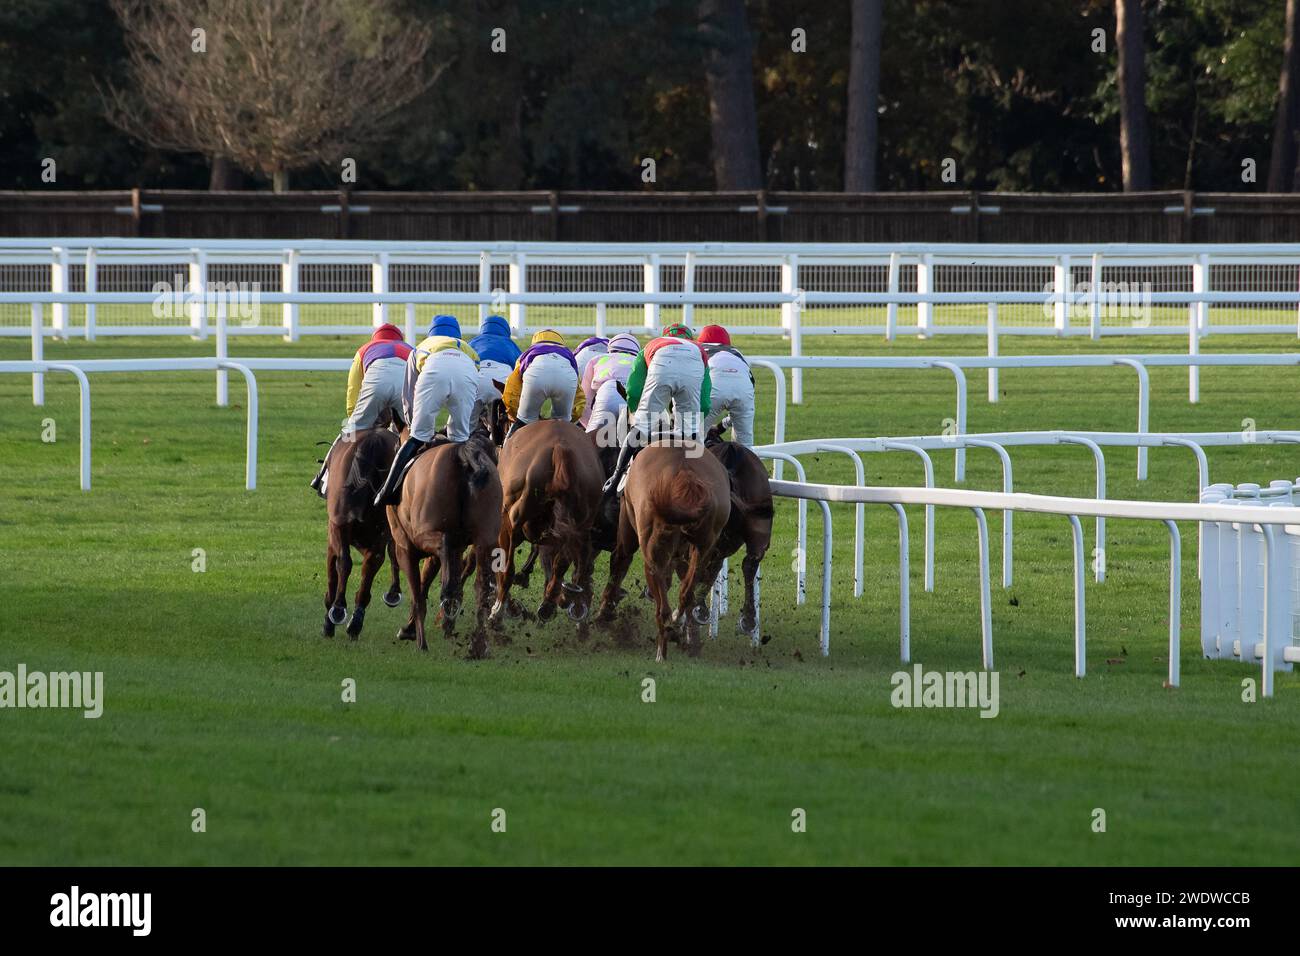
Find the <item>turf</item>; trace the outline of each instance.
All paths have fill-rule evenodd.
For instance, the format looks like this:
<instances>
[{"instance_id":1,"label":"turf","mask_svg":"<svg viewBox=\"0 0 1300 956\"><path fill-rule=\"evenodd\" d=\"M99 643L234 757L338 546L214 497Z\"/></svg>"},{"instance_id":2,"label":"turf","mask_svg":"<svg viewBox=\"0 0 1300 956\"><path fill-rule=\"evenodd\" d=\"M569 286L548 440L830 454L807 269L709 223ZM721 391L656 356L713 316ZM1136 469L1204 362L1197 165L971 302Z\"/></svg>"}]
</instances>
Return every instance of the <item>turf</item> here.
<instances>
[{"instance_id":1,"label":"turf","mask_svg":"<svg viewBox=\"0 0 1300 956\"><path fill-rule=\"evenodd\" d=\"M261 373L261 475L257 492L243 491L243 385L231 379L231 408L215 408L210 373L94 376L94 491L77 491L76 386L51 374L46 407L33 408L27 376L0 376L0 669L103 671L106 706L98 721L67 710L0 710L0 864L1288 864L1300 853L1300 831L1286 824L1300 790L1300 677L1279 674L1275 700L1243 703L1241 682L1259 669L1200 659L1194 528L1183 526L1183 686L1166 690L1168 537L1158 522L1110 522L1106 583L1088 582L1088 677L1073 676L1071 543L1065 518L1017 517L1015 587L994 590L993 629L1001 696L996 720L969 710L892 708L890 675L898 671L896 525L888 509L868 509L866 595L851 596L852 511L837 507L831 656L817 654L820 549L816 511L810 521L809 604L793 603L794 505L780 501L773 548L764 566L763 647L754 651L728 621L699 657L654 664L649 611L637 600L627 625L579 646L571 622L516 626L487 662L465 661L465 624L455 647L437 640L425 656L393 636L406 612L375 605L359 642L320 637L324 507L305 485L342 412L343 374ZM952 412L952 380L941 372L807 372L805 405L790 408L788 438L938 433ZM911 512L913 656L929 670L977 670L980 649L975 530L968 512L939 510L936 593L921 590L922 514ZM1134 427L1135 385L1124 370L1004 370L1001 403L986 404L981 373L972 374L969 430ZM1151 426L1156 431L1294 427L1300 413L1294 369L1206 369L1200 406L1186 403L1186 371L1153 369ZM1186 450L1153 450L1149 481L1135 482L1133 452L1108 452L1109 496L1194 501L1196 473ZM1091 495L1093 468L1084 448L1014 449L1017 491ZM1208 450L1213 480L1261 481L1300 474L1300 454L1292 445ZM983 351L977 339L908 340L821 336L804 341L807 352L940 355ZM118 339L48 344L51 359L211 354L211 342ZM292 345L263 338L234 341L237 355L347 356L355 341L315 338ZM1061 343L1004 339L1003 351L1177 351L1169 339ZM870 484L917 484L920 465L906 454L868 456ZM970 452L966 487L997 489L1001 474L993 455ZM1212 339L1214 351L1294 349L1294 338ZM806 458L811 480L850 481L846 460L829 455ZM760 377L759 440L770 436L772 384ZM741 341L752 353L781 351L777 339ZM951 484L951 456L935 455L940 484ZM23 343L4 341L0 358L24 358ZM206 811L206 832L192 832L193 809ZM340 700L346 678L356 681L356 703ZM41 442L45 418L55 421L57 442ZM997 567L1000 516L989 514ZM795 808L806 811L806 832L792 832ZM644 679L655 679L655 703L642 702ZM1093 832L1094 809L1106 810L1106 832ZM496 809L505 810L506 832L492 830Z\"/></svg>"}]
</instances>

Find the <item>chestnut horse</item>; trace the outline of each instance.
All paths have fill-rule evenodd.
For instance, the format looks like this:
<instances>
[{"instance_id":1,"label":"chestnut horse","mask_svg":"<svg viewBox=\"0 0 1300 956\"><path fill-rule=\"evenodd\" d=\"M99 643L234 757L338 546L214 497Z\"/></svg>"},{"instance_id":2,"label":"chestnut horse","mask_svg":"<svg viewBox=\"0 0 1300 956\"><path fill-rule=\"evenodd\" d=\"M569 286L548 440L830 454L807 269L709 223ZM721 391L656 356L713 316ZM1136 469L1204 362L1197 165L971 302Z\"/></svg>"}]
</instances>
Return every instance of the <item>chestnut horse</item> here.
<instances>
[{"instance_id":1,"label":"chestnut horse","mask_svg":"<svg viewBox=\"0 0 1300 956\"><path fill-rule=\"evenodd\" d=\"M496 450L485 428L479 426L463 443L444 443L431 447L416 458L402 483L400 502L387 506L397 560L407 578L412 607L409 620L397 635L403 639L415 639L420 650L428 650L425 629L428 592L434 578L441 572L441 612L444 637L450 641L461 606L463 587L461 568L463 550L473 547L478 576L476 587L477 618L470 649L472 659L487 656L485 621L491 560L500 525L502 493L496 467ZM419 562L427 557L422 574Z\"/></svg>"},{"instance_id":2,"label":"chestnut horse","mask_svg":"<svg viewBox=\"0 0 1300 956\"><path fill-rule=\"evenodd\" d=\"M398 436L387 428L358 431L350 441L339 442L330 456L326 499L328 519L326 612L322 632L324 636L331 637L347 615L347 586L353 563L351 550L354 546L362 555L361 582L356 594L353 614L346 633L355 640L361 632L371 595L372 583L387 554L392 562L392 583L383 600L390 608L400 603L400 588L392 538L385 509L372 506L371 500L390 467L398 445Z\"/></svg>"},{"instance_id":3,"label":"chestnut horse","mask_svg":"<svg viewBox=\"0 0 1300 956\"><path fill-rule=\"evenodd\" d=\"M756 591L757 575L760 563L770 544L774 509L768 475L760 459L743 444L717 439L715 431L711 431L706 443L709 450L727 470L730 486L731 510L729 519L719 538L710 563L702 579L707 583L714 580L720 571L722 562L744 546L745 554L742 564L742 575L745 587L745 600L736 628L753 639L757 637L758 621Z\"/></svg>"},{"instance_id":4,"label":"chestnut horse","mask_svg":"<svg viewBox=\"0 0 1300 956\"><path fill-rule=\"evenodd\" d=\"M708 563L732 511L730 484L724 465L698 442L673 439L652 442L637 454L629 470L621 506L616 544L611 559L610 579L603 594L599 620L610 621L621 592L621 584L639 544L644 560L646 582L656 609L657 640L656 661L666 660L669 632L685 627L688 652L699 652L699 625L707 620L707 613L696 597ZM675 570L681 580L676 611L670 611L668 592Z\"/></svg>"},{"instance_id":5,"label":"chestnut horse","mask_svg":"<svg viewBox=\"0 0 1300 956\"><path fill-rule=\"evenodd\" d=\"M592 534L604 476L596 451L585 433L566 420L543 419L519 429L506 441L501 454L500 470L503 504L498 544L506 564L497 574L497 592L491 620L499 624L511 608L509 590L516 581L514 554L523 541L530 541L540 558L545 578L544 593L536 614L542 622L552 617L558 607L564 607L579 624L580 639L587 637L587 614L591 606L593 557ZM563 580L572 565L573 581Z\"/></svg>"}]
</instances>

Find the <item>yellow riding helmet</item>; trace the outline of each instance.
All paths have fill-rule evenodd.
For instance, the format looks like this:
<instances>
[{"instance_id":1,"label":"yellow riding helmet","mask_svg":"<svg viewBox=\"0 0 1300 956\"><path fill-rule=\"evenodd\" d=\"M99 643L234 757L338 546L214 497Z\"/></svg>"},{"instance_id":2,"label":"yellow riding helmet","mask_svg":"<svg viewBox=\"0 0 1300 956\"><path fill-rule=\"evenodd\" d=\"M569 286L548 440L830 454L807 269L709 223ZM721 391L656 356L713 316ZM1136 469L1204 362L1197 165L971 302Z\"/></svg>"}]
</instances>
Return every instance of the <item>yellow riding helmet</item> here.
<instances>
[{"instance_id":1,"label":"yellow riding helmet","mask_svg":"<svg viewBox=\"0 0 1300 956\"><path fill-rule=\"evenodd\" d=\"M533 335L530 344L534 345L545 342L566 346L565 340L559 333L550 329L545 329L539 331Z\"/></svg>"}]
</instances>

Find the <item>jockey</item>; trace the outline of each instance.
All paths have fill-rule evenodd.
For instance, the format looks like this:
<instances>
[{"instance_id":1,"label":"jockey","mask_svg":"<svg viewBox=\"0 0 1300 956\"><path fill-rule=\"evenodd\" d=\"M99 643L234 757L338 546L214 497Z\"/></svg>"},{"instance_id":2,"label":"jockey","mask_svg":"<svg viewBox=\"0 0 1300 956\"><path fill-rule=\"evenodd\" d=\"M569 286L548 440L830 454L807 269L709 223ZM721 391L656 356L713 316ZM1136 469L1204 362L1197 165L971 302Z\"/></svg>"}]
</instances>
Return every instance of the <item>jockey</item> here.
<instances>
[{"instance_id":1,"label":"jockey","mask_svg":"<svg viewBox=\"0 0 1300 956\"><path fill-rule=\"evenodd\" d=\"M586 369L592 361L608 352L608 339L597 336L592 336L582 341L574 351L575 362L580 380L584 375Z\"/></svg>"},{"instance_id":2,"label":"jockey","mask_svg":"<svg viewBox=\"0 0 1300 956\"><path fill-rule=\"evenodd\" d=\"M502 397L508 412L515 420L507 434L507 438L519 428L541 417L542 406L547 398L551 399L551 417L578 421L585 407L583 395L578 390L578 373L575 359L557 331L547 329L537 332L532 338L530 347L521 355L507 381Z\"/></svg>"},{"instance_id":3,"label":"jockey","mask_svg":"<svg viewBox=\"0 0 1300 956\"><path fill-rule=\"evenodd\" d=\"M622 444L615 469L603 487L604 501L616 500L618 485L638 446L650 437L654 421L671 403L684 438L702 439L701 421L710 411L711 382L706 352L694 339L694 334L686 325L674 324L664 328L662 336L648 342L638 357L627 383L628 407L636 410L627 435Z\"/></svg>"},{"instance_id":4,"label":"jockey","mask_svg":"<svg viewBox=\"0 0 1300 956\"><path fill-rule=\"evenodd\" d=\"M587 366L582 378L582 387L586 408L581 420L589 433L617 421L626 402L616 389L619 384L626 386L640 351L640 346L636 337L629 333L619 333L609 340L607 354L595 357Z\"/></svg>"},{"instance_id":5,"label":"jockey","mask_svg":"<svg viewBox=\"0 0 1300 956\"><path fill-rule=\"evenodd\" d=\"M401 331L394 325L385 323L376 329L369 340L356 351L348 378L346 397L346 420L342 431L330 446L318 473L310 484L319 495L330 457L340 440L350 440L356 430L373 428L385 411L400 417L403 383L407 357L412 349L403 341Z\"/></svg>"},{"instance_id":6,"label":"jockey","mask_svg":"<svg viewBox=\"0 0 1300 956\"><path fill-rule=\"evenodd\" d=\"M748 447L753 446L753 425L755 410L755 385L752 371L740 350L732 346L729 334L723 326L709 325L700 330L699 341L708 356L712 390L711 395L712 408L704 424L705 432L729 413L733 435L736 441Z\"/></svg>"},{"instance_id":7,"label":"jockey","mask_svg":"<svg viewBox=\"0 0 1300 956\"><path fill-rule=\"evenodd\" d=\"M437 417L444 408L448 411L447 434L451 442L463 442L469 437L478 391L478 356L470 346L461 340L458 320L454 316L440 315L435 318L428 335L407 357L403 391L403 408L410 425L408 439L399 450L383 486L373 501L377 507L387 501L407 464L433 439Z\"/></svg>"},{"instance_id":8,"label":"jockey","mask_svg":"<svg viewBox=\"0 0 1300 956\"><path fill-rule=\"evenodd\" d=\"M502 315L492 315L483 320L478 335L469 342L470 346L479 357L479 387L477 404L472 418L476 421L490 403L501 396L494 382L506 383L521 352L512 339L509 323Z\"/></svg>"}]
</instances>

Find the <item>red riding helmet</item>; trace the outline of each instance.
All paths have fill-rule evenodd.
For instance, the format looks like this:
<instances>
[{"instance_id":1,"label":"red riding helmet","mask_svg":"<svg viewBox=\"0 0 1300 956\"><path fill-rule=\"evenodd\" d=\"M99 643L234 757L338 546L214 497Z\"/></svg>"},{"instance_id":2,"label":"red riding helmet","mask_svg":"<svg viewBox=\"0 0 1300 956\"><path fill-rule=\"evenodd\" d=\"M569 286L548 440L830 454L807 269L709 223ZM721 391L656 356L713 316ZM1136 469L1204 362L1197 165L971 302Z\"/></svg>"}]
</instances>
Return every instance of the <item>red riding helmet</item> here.
<instances>
[{"instance_id":1,"label":"red riding helmet","mask_svg":"<svg viewBox=\"0 0 1300 956\"><path fill-rule=\"evenodd\" d=\"M725 327L718 325L709 325L700 330L698 341L702 344L714 344L730 346L731 342L729 334Z\"/></svg>"}]
</instances>

